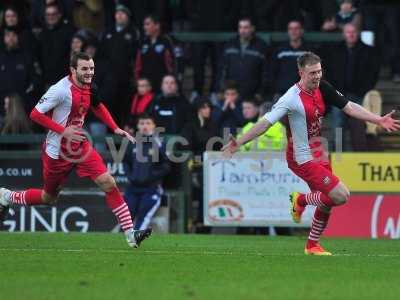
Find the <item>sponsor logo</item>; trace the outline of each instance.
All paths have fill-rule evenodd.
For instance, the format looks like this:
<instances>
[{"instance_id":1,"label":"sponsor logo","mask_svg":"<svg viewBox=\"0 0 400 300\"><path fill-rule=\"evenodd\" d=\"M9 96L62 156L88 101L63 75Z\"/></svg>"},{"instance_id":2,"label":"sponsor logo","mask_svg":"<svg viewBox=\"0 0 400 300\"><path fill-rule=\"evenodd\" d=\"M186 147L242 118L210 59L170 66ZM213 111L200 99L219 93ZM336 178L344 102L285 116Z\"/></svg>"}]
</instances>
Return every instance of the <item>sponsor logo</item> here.
<instances>
[{"instance_id":1,"label":"sponsor logo","mask_svg":"<svg viewBox=\"0 0 400 300\"><path fill-rule=\"evenodd\" d=\"M212 221L225 222L240 221L244 216L243 209L241 205L237 202L233 200L225 199L220 199L209 202L208 207L208 218Z\"/></svg>"},{"instance_id":2,"label":"sponsor logo","mask_svg":"<svg viewBox=\"0 0 400 300\"><path fill-rule=\"evenodd\" d=\"M329 176L325 176L323 179L324 186L325 185L329 185L331 182L331 180Z\"/></svg>"}]
</instances>

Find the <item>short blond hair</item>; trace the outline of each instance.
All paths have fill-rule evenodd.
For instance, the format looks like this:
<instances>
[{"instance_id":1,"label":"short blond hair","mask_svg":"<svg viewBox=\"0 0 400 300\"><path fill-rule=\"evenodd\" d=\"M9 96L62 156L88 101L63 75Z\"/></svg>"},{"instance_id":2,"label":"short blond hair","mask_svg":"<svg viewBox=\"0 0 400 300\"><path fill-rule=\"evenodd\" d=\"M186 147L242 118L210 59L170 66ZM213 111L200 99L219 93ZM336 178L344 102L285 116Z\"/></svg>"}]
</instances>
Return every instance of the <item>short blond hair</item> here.
<instances>
[{"instance_id":1,"label":"short blond hair","mask_svg":"<svg viewBox=\"0 0 400 300\"><path fill-rule=\"evenodd\" d=\"M307 52L297 58L297 64L299 69L301 69L308 65L313 65L319 63L321 63L321 59L319 56L312 52Z\"/></svg>"}]
</instances>

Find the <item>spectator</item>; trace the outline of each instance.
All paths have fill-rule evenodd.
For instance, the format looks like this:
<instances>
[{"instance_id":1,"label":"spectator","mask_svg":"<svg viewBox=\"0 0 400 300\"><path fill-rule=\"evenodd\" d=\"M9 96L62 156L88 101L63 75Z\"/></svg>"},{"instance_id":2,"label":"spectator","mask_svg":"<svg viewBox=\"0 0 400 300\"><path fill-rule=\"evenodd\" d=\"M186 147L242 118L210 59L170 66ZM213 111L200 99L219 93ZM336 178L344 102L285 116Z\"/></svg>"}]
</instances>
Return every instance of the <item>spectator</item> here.
<instances>
[{"instance_id":1,"label":"spectator","mask_svg":"<svg viewBox=\"0 0 400 300\"><path fill-rule=\"evenodd\" d=\"M247 18L243 18L239 20L239 32L238 36L228 42L225 46L221 63L219 81L221 85L226 80L235 80L239 85L239 91L241 96L245 98L252 97L256 94L264 94L266 87L267 73L266 54L267 48L266 43L259 38L255 33L255 28L251 20Z\"/></svg>"},{"instance_id":2,"label":"spectator","mask_svg":"<svg viewBox=\"0 0 400 300\"><path fill-rule=\"evenodd\" d=\"M236 20L235 2L224 0L215 1L213 0L192 0L187 2L190 20L192 24L192 31L197 32L204 32L233 31L234 27L234 20ZM196 97L203 95L205 79L205 69L208 57L210 59L211 73L211 80L209 89L212 99L216 99L216 94L218 90L217 73L218 75L218 61L223 47L222 43L214 42L195 42L192 46L192 60L194 76L194 90L189 100L193 102Z\"/></svg>"},{"instance_id":3,"label":"spectator","mask_svg":"<svg viewBox=\"0 0 400 300\"><path fill-rule=\"evenodd\" d=\"M5 113L4 120L4 124L2 128L0 128L2 134L26 134L32 132L32 126L26 113L23 105L21 97L17 94L8 94L4 99L4 109Z\"/></svg>"},{"instance_id":4,"label":"spectator","mask_svg":"<svg viewBox=\"0 0 400 300\"><path fill-rule=\"evenodd\" d=\"M1 30L1 46L4 47L3 42L4 29L11 29L16 31L19 37L19 43L22 49L32 52L32 55L36 55L37 47L37 43L32 33L29 29L24 27L20 19L20 16L17 10L13 7L9 7L4 10L2 25Z\"/></svg>"},{"instance_id":5,"label":"spectator","mask_svg":"<svg viewBox=\"0 0 400 300\"><path fill-rule=\"evenodd\" d=\"M125 200L128 205L132 216L134 216L134 230L144 230L149 226L151 219L160 205L162 195L161 180L170 172L170 165L164 143L160 141L159 137L154 135L156 124L153 118L147 115L141 115L138 121L138 128L137 143L133 144L129 144L123 160L124 170L129 180L129 184L125 192Z\"/></svg>"},{"instance_id":6,"label":"spectator","mask_svg":"<svg viewBox=\"0 0 400 300\"><path fill-rule=\"evenodd\" d=\"M77 32L76 32L72 38L71 42L70 51L70 53L71 57L73 53L75 53L82 52L86 42L85 37L83 34L84 33L80 30Z\"/></svg>"},{"instance_id":7,"label":"spectator","mask_svg":"<svg viewBox=\"0 0 400 300\"><path fill-rule=\"evenodd\" d=\"M144 20L144 29L145 37L136 56L135 75L136 80L140 77L145 77L149 79L155 92L160 92L161 81L166 74L174 74L175 68L174 56L172 46L169 39L161 35L161 23L157 16L148 15Z\"/></svg>"},{"instance_id":8,"label":"spectator","mask_svg":"<svg viewBox=\"0 0 400 300\"><path fill-rule=\"evenodd\" d=\"M115 26L112 30L105 32L102 42L102 48L103 58L109 61L110 70L109 71L115 79L114 81L115 85L110 105L111 111L119 123L124 123L125 119L128 115L129 97L131 90L131 84L133 76L133 71L134 61L140 36L139 31L131 22L131 12L125 5L117 5L115 13Z\"/></svg>"},{"instance_id":9,"label":"spectator","mask_svg":"<svg viewBox=\"0 0 400 300\"><path fill-rule=\"evenodd\" d=\"M70 47L71 39L74 33L74 27L65 20L63 20L63 15L60 7L56 4L52 4L45 7L45 27L39 35L39 57L43 72L43 77L46 88L47 87L59 81L69 71Z\"/></svg>"},{"instance_id":10,"label":"spectator","mask_svg":"<svg viewBox=\"0 0 400 300\"><path fill-rule=\"evenodd\" d=\"M287 30L289 42L283 44L273 53L271 65L272 64L269 82L271 82L274 94L274 99L278 99L282 95L294 84L299 80L297 64L297 58L306 52L311 50L311 47L304 43L303 37L304 33L302 23L298 20L293 20L288 23Z\"/></svg>"},{"instance_id":11,"label":"spectator","mask_svg":"<svg viewBox=\"0 0 400 300\"><path fill-rule=\"evenodd\" d=\"M325 20L322 26L322 31L331 31L342 30L345 24L351 23L359 30L361 30L362 24L362 20L361 13L353 6L354 0L340 0L340 10L336 14L336 15L329 18Z\"/></svg>"},{"instance_id":12,"label":"spectator","mask_svg":"<svg viewBox=\"0 0 400 300\"><path fill-rule=\"evenodd\" d=\"M184 128L182 133L183 137L187 140L189 144L186 150L192 151L194 155L202 155L204 151L218 150L214 147L213 149L206 149L207 142L213 137L217 137L218 131L217 125L211 118L212 106L211 102L207 99L201 98L197 98L194 104L196 114L194 118L187 123Z\"/></svg>"},{"instance_id":13,"label":"spectator","mask_svg":"<svg viewBox=\"0 0 400 300\"><path fill-rule=\"evenodd\" d=\"M241 151L254 151L277 150L275 151L283 150L285 146L285 128L279 121L270 128L255 140L241 146ZM247 122L238 136L238 138L243 135L247 132L254 126L258 119L263 117L266 112L270 111L271 107L271 103L265 103L255 109L259 112L256 118L252 118L255 110L247 108L243 105L243 113L245 116ZM254 102L249 102L246 104L254 103L253 106L257 104ZM251 114L250 111L254 111ZM247 102L242 102L244 104Z\"/></svg>"},{"instance_id":14,"label":"spectator","mask_svg":"<svg viewBox=\"0 0 400 300\"><path fill-rule=\"evenodd\" d=\"M345 41L333 49L330 49L329 53L335 53L327 58L326 73L328 80L342 93L351 101L361 104L363 98L367 92L374 88L378 80L379 68L379 61L374 48L366 45L360 40L359 32L355 25L349 23L344 26L343 33ZM355 120L349 121L351 138L353 150L363 150L365 145L365 133L364 124ZM342 111L333 107L332 110L332 125L333 129L338 128L342 128L344 124L344 115Z\"/></svg>"},{"instance_id":15,"label":"spectator","mask_svg":"<svg viewBox=\"0 0 400 300\"><path fill-rule=\"evenodd\" d=\"M259 111L259 107L255 99L245 99L242 103L242 112L244 119L245 122L256 122L258 119Z\"/></svg>"},{"instance_id":16,"label":"spectator","mask_svg":"<svg viewBox=\"0 0 400 300\"><path fill-rule=\"evenodd\" d=\"M191 110L185 98L179 94L177 80L173 75L165 75L162 81L161 92L152 102L147 111L153 116L157 125L165 129L165 134L179 134L185 125L192 116Z\"/></svg>"},{"instance_id":17,"label":"spectator","mask_svg":"<svg viewBox=\"0 0 400 300\"><path fill-rule=\"evenodd\" d=\"M363 10L364 30L370 31L374 32L375 40L375 44L377 47L380 55L383 59L385 63L390 66L392 78L395 83L400 83L400 26L399 22L400 18L400 5L399 1L383 0L379 1L365 0L363 2Z\"/></svg>"},{"instance_id":18,"label":"spectator","mask_svg":"<svg viewBox=\"0 0 400 300\"><path fill-rule=\"evenodd\" d=\"M0 51L0 97L2 100L7 93L18 93L24 97L24 105L27 110L32 109L34 99L32 99L35 94L38 90L40 86L40 75L34 65L33 59L27 52L23 51L19 45L19 41L17 33L14 29L6 29L4 32L3 40L5 47L4 49Z\"/></svg>"},{"instance_id":19,"label":"spectator","mask_svg":"<svg viewBox=\"0 0 400 300\"><path fill-rule=\"evenodd\" d=\"M244 120L242 113L241 102L239 96L239 91L236 82L232 81L227 81L225 85L223 99L217 103L213 113L213 118L218 125L219 133L222 137L227 129L231 135L236 135L238 128L242 127Z\"/></svg>"},{"instance_id":20,"label":"spectator","mask_svg":"<svg viewBox=\"0 0 400 300\"><path fill-rule=\"evenodd\" d=\"M131 118L130 123L134 128L136 127L137 117L144 113L148 108L151 104L154 98L154 95L150 81L146 78L139 78L136 83L137 89L137 93L133 95L130 113Z\"/></svg>"}]
</instances>

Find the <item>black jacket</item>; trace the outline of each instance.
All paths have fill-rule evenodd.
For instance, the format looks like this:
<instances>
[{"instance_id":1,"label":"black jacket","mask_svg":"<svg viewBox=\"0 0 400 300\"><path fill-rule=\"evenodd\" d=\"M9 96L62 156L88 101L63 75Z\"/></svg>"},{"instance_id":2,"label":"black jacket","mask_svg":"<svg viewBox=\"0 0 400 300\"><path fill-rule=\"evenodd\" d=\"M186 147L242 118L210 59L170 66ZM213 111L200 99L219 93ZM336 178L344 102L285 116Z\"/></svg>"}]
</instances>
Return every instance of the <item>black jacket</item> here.
<instances>
[{"instance_id":1,"label":"black jacket","mask_svg":"<svg viewBox=\"0 0 400 300\"><path fill-rule=\"evenodd\" d=\"M34 67L34 61L30 55L21 49L16 49L14 50L0 50L0 97L3 98L7 93L16 92L23 97L27 94L28 87L31 92L36 90L39 88L40 80L40 75L37 68Z\"/></svg>"},{"instance_id":2,"label":"black jacket","mask_svg":"<svg viewBox=\"0 0 400 300\"><path fill-rule=\"evenodd\" d=\"M375 87L378 79L380 64L378 57L374 48L360 42L353 48L353 64L351 65L348 61L347 57L348 50L346 45L344 42L335 47L327 49L328 50L325 61L326 77L331 83L336 88L344 94L353 94L359 97L363 97L367 92ZM346 83L346 77L349 82L351 83Z\"/></svg>"},{"instance_id":3,"label":"black jacket","mask_svg":"<svg viewBox=\"0 0 400 300\"><path fill-rule=\"evenodd\" d=\"M271 61L271 71L268 75L270 84L273 88L273 92L284 94L289 88L299 80L299 77L297 63L297 58L303 54L307 51L312 51L311 47L303 43L302 46L296 49L292 48L289 43L285 43L277 48L272 56Z\"/></svg>"},{"instance_id":4,"label":"black jacket","mask_svg":"<svg viewBox=\"0 0 400 300\"><path fill-rule=\"evenodd\" d=\"M70 49L70 44L74 31L74 27L66 22L61 22L52 29L45 28L39 35L39 58L41 63L43 74L45 85L51 85L57 82L67 74L69 73Z\"/></svg>"},{"instance_id":5,"label":"black jacket","mask_svg":"<svg viewBox=\"0 0 400 300\"><path fill-rule=\"evenodd\" d=\"M147 36L141 43L139 50L136 57L135 70L135 76L136 80L140 77L145 77L149 79L152 85L154 91L158 92L160 89L162 78L167 74L176 74L176 66L173 45L170 38L165 36L159 36L153 45Z\"/></svg>"},{"instance_id":6,"label":"black jacket","mask_svg":"<svg viewBox=\"0 0 400 300\"><path fill-rule=\"evenodd\" d=\"M134 144L130 143L127 148L123 161L124 171L130 183L138 187L155 187L161 184L162 179L170 172L170 165L164 143L163 145L158 137L148 136L147 137L143 136L147 140L141 142L138 138L138 142Z\"/></svg>"},{"instance_id":7,"label":"black jacket","mask_svg":"<svg viewBox=\"0 0 400 300\"><path fill-rule=\"evenodd\" d=\"M220 69L220 73L218 81L221 89L226 79L227 80L235 80L239 85L240 94L243 98L255 96L253 95L256 93L264 94L266 88L267 72L267 67L266 56L267 46L265 42L255 35L251 40L248 46L242 53L239 37L237 37L227 42L224 48Z\"/></svg>"},{"instance_id":8,"label":"black jacket","mask_svg":"<svg viewBox=\"0 0 400 300\"><path fill-rule=\"evenodd\" d=\"M217 150L214 145L214 149L206 149L207 142L213 137L215 137L218 135L218 131L217 124L211 119L205 120L202 126L198 117L194 117L191 121L186 124L182 132L182 136L190 143L184 150L190 150L196 155L201 155L204 151L209 150Z\"/></svg>"},{"instance_id":9,"label":"black jacket","mask_svg":"<svg viewBox=\"0 0 400 300\"><path fill-rule=\"evenodd\" d=\"M114 29L105 33L102 38L101 52L100 56L109 62L110 66L110 71L113 75L118 80L121 85L128 85L131 79L132 79L134 62L139 41L139 32L134 26L128 26L119 32Z\"/></svg>"},{"instance_id":10,"label":"black jacket","mask_svg":"<svg viewBox=\"0 0 400 300\"><path fill-rule=\"evenodd\" d=\"M148 107L147 112L151 114L155 119L156 126L159 127L165 128L165 134L177 134L181 132L185 124L190 120L193 115L192 109L189 105L184 97L178 95L174 96L165 96L159 93L152 102L150 106Z\"/></svg>"}]
</instances>

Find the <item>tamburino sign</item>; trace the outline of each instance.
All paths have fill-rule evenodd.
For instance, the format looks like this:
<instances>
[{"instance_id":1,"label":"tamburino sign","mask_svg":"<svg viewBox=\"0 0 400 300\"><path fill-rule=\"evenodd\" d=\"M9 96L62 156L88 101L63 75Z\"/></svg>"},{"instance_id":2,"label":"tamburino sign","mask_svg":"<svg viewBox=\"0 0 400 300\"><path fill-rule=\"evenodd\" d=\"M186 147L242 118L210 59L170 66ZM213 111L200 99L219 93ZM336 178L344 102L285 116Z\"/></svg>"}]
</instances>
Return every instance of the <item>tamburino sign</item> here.
<instances>
[{"instance_id":1,"label":"tamburino sign","mask_svg":"<svg viewBox=\"0 0 400 300\"><path fill-rule=\"evenodd\" d=\"M239 153L229 160L223 158L219 152L205 152L204 157L204 224L212 226L295 226L289 212L289 195L292 191L309 192L308 185L288 169L284 153ZM309 226L312 218L313 208L309 207L305 212L301 226Z\"/></svg>"}]
</instances>

